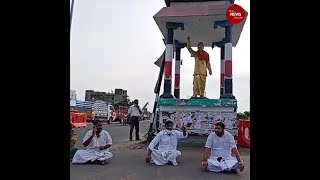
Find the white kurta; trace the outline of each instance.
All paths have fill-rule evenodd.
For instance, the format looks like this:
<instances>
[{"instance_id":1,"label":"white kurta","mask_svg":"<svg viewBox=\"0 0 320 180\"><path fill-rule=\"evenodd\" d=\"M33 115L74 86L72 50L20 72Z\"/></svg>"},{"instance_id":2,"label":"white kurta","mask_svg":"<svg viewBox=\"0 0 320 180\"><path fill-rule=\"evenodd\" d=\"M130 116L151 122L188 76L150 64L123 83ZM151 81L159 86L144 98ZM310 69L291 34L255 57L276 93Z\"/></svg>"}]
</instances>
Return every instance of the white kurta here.
<instances>
[{"instance_id":1,"label":"white kurta","mask_svg":"<svg viewBox=\"0 0 320 180\"><path fill-rule=\"evenodd\" d=\"M229 132L225 131L224 130L224 135L221 137L217 136L214 132L210 133L207 139L205 147L210 148L211 148L211 155L209 159L208 160L208 170L214 172L229 171L232 169L236 169L238 166L238 162L236 158L231 155L231 152L232 148L236 148L236 144L234 138ZM222 160L219 162L217 159L222 156Z\"/></svg>"},{"instance_id":2,"label":"white kurta","mask_svg":"<svg viewBox=\"0 0 320 180\"><path fill-rule=\"evenodd\" d=\"M99 139L95 134L90 143L85 150L78 150L75 154L73 158L72 163L78 164L81 163L85 163L89 161L93 162L93 161L97 160L101 161L109 159L114 155L110 152L109 151L109 147L108 149L100 150L99 146L111 145L112 143L112 139L110 135L107 131L103 130L100 133ZM83 140L84 143L87 139L89 139L92 134L92 130L91 130L86 133L86 134Z\"/></svg>"},{"instance_id":3,"label":"white kurta","mask_svg":"<svg viewBox=\"0 0 320 180\"><path fill-rule=\"evenodd\" d=\"M183 136L183 133L173 129L171 135L168 135L165 130L162 130L162 131L158 133L156 137L152 140L148 147L148 149L152 150L151 158L151 162L155 163L157 165L164 165L171 161L173 165L178 165L176 161L176 157L181 155L181 152L177 150L177 147L178 139L183 138L187 138L188 134L186 132L186 136ZM155 149L155 147L158 143L158 149Z\"/></svg>"}]
</instances>

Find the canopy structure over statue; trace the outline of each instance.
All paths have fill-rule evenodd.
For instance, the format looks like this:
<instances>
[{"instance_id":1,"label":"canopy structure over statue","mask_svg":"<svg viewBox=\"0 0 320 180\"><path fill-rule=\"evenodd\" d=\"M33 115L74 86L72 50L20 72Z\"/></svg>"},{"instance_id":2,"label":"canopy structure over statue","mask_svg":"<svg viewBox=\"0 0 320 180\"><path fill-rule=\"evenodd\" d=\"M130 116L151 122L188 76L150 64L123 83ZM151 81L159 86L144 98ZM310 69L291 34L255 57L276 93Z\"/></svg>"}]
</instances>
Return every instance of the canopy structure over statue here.
<instances>
[{"instance_id":1,"label":"canopy structure over statue","mask_svg":"<svg viewBox=\"0 0 320 180\"><path fill-rule=\"evenodd\" d=\"M198 41L202 41L206 47L211 47L213 42L218 42L222 40L225 36L225 32L224 28L220 27L214 28L214 22L227 20L226 17L226 11L228 7L232 5L229 1L206 1L200 0L196 1L184 0L166 0L167 6L170 1L171 3L170 7L164 7L157 13L153 17L164 37L166 38L167 34L166 22L183 23L184 25L184 30L181 30L181 28L177 28L174 32L174 39L182 43L186 43L186 38L189 34L193 41L192 46L196 46ZM244 26L246 19L245 19L239 24L234 24L232 30L232 44L234 48L239 41L240 35Z\"/></svg>"},{"instance_id":2,"label":"canopy structure over statue","mask_svg":"<svg viewBox=\"0 0 320 180\"><path fill-rule=\"evenodd\" d=\"M154 91L156 95L153 113L154 117L150 127L155 123L154 129L158 131L163 127L165 121L170 120L174 122L175 128L179 129L182 124L187 125L187 129L190 133L199 134L207 134L211 132L215 121L221 121L226 124L226 128L231 134L236 135L237 129L237 120L236 116L237 108L237 101L233 93L232 64L232 48L236 46L240 38L247 16L248 12L241 7L241 16L244 18L239 23L233 24L227 20L227 11L230 6L235 7L234 0L165 0L167 7L163 7L160 11L156 13L153 17L160 30L163 35L163 39L166 46L165 51L155 63L160 69L157 83ZM208 98L203 96L187 99L180 99L180 85L181 49L187 47L192 56L196 62L203 60L207 63L209 58L200 58L208 56L201 56L202 46L215 48L216 47L220 48L220 59L218 59L221 63L220 74L220 98ZM160 89L162 78L164 78L163 88L163 92L160 96ZM201 63L208 68L209 74L212 74L208 64ZM198 75L197 71L186 76ZM204 78L208 74L204 73L200 78ZM203 89L202 84L200 84L201 94ZM199 46L198 42L203 42L203 45ZM209 81L205 84L212 86ZM192 41L187 40L189 35ZM197 52L194 47L198 46ZM173 69L173 63L175 63L175 68ZM195 50L190 50L190 46ZM212 61L216 61L217 59L212 59ZM172 85L174 90L172 94Z\"/></svg>"}]
</instances>

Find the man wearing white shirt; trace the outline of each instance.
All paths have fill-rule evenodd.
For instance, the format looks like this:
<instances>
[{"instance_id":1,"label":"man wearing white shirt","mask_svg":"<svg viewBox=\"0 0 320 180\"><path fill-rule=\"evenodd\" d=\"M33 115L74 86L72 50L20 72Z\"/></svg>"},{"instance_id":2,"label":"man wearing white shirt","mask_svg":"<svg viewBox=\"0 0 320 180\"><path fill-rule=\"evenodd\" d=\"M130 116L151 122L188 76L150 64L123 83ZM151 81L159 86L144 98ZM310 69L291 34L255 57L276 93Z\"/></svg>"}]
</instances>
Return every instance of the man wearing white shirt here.
<instances>
[{"instance_id":1,"label":"man wearing white shirt","mask_svg":"<svg viewBox=\"0 0 320 180\"><path fill-rule=\"evenodd\" d=\"M233 136L229 132L225 131L225 126L223 122L218 122L214 124L214 132L210 133L207 139L205 147L205 152L204 157L202 163L203 166L206 170L215 172L228 171L236 173L236 169L240 169L241 173L244 169L244 165L238 150ZM232 156L234 153L235 157Z\"/></svg>"},{"instance_id":2,"label":"man wearing white shirt","mask_svg":"<svg viewBox=\"0 0 320 180\"><path fill-rule=\"evenodd\" d=\"M102 129L102 122L97 120L95 122L94 120L94 125L93 129L87 132L83 140L83 145L88 148L84 150L78 150L75 154L73 158L72 163L77 164L85 164L98 163L102 165L106 163L108 159L109 159L114 156L113 155L109 150L112 144L112 139L109 133L106 131Z\"/></svg>"},{"instance_id":3,"label":"man wearing white shirt","mask_svg":"<svg viewBox=\"0 0 320 180\"><path fill-rule=\"evenodd\" d=\"M165 128L167 129L160 131L157 135L151 142L148 147L147 157L146 158L146 163L154 163L157 165L163 165L167 164L174 165L178 165L176 161L177 156L181 156L181 152L177 150L177 147L178 139L183 138L187 138L188 135L186 131L186 129L183 124L181 128L181 130L184 132L180 132L176 130L172 130L173 128L173 122L171 121L166 121L165 124ZM155 149L156 145L158 145L158 149Z\"/></svg>"},{"instance_id":4,"label":"man wearing white shirt","mask_svg":"<svg viewBox=\"0 0 320 180\"><path fill-rule=\"evenodd\" d=\"M128 111L130 126L129 140L132 141L132 136L133 130L135 127L136 137L135 135L136 140L140 140L139 133L139 119L142 114L142 112L138 104L139 102L136 98L133 103L134 104L129 107Z\"/></svg>"}]
</instances>

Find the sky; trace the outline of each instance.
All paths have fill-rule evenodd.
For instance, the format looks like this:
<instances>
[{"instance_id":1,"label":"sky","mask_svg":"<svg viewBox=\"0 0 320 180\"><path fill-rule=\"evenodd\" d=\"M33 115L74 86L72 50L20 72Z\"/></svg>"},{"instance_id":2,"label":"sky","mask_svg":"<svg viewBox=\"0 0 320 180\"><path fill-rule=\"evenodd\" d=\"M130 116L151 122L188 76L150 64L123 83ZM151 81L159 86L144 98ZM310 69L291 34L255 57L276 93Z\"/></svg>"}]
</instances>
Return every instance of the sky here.
<instances>
[{"instance_id":1,"label":"sky","mask_svg":"<svg viewBox=\"0 0 320 180\"><path fill-rule=\"evenodd\" d=\"M160 68L153 64L161 55L166 48L162 40L164 38L153 18L156 13L166 6L164 0L121 0L117 1L97 0L75 0L70 41L70 90L76 90L77 100L84 100L85 96L85 90L89 89L97 91L110 92L117 88L127 89L131 100L136 99L140 100L140 106L149 101L148 110L152 111L155 95L153 92L158 76ZM238 101L238 112L250 111L250 0L236 0L235 3L241 6L249 12L247 19L237 46L233 48L233 91L235 96ZM213 74L207 78L206 87L206 97L214 99L218 99L220 95L220 49L207 47L204 49L209 53ZM180 98L188 98L192 95L194 60L190 55L186 48L181 50L181 58L183 62L181 69L180 94ZM162 84L160 95L163 91L163 86Z\"/></svg>"}]
</instances>

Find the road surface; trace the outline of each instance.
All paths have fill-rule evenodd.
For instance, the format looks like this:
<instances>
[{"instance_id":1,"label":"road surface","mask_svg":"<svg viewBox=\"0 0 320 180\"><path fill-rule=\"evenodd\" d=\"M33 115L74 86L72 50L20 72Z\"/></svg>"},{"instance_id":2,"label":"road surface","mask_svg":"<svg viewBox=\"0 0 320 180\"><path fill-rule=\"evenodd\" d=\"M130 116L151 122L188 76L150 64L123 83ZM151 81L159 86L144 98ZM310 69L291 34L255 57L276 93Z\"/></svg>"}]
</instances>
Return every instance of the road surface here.
<instances>
[{"instance_id":1,"label":"road surface","mask_svg":"<svg viewBox=\"0 0 320 180\"><path fill-rule=\"evenodd\" d=\"M195 179L202 180L210 180L214 179L219 180L250 180L250 149L240 149L240 153L244 161L245 169L243 173L234 174L206 172L207 171L202 170L201 164L203 148L187 147L179 147L179 149L182 153L182 156L178 158L178 166L157 166L153 164L146 164L144 161L146 154L146 150L147 144L143 144L139 141L128 141L128 135L129 127L116 124L108 125L104 127L111 135L113 139L113 144L110 151L112 152L114 156L109 164L103 165L72 165L70 162L70 180L151 180L191 180ZM90 124L88 128L76 129L79 137L77 144L81 147L82 139L86 132L93 127ZM140 136L142 137L144 129L148 128L149 122L143 120L140 124Z\"/></svg>"}]
</instances>

